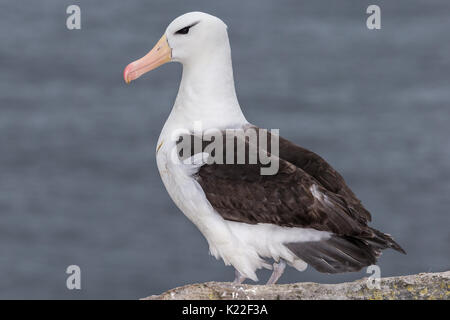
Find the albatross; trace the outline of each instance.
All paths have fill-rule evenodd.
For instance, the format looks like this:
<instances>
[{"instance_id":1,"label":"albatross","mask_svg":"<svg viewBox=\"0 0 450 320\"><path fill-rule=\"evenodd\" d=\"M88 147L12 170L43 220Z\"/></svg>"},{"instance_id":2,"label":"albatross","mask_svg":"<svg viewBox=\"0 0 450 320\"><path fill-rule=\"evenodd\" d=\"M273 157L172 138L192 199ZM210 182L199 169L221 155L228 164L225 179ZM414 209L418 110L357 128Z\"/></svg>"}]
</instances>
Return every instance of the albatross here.
<instances>
[{"instance_id":1,"label":"albatross","mask_svg":"<svg viewBox=\"0 0 450 320\"><path fill-rule=\"evenodd\" d=\"M254 129L257 133L263 130L248 122L242 111L236 95L232 67L231 52L226 24L220 18L201 12L190 12L179 17L169 24L164 34L151 51L141 58L129 64L124 70L124 81L129 83L146 73L168 62L180 62L183 68L179 90L171 112L162 130L156 146L156 155L158 170L169 195L186 217L196 225L207 241L212 255L223 260L225 264L233 266L236 274L235 283L241 283L246 279L258 281L256 270L263 268L274 270L267 284L275 284L284 271L286 264L300 271L305 270L308 264L320 272L330 273L353 272L375 263L382 250L389 248L405 253L390 235L367 226L372 217L345 182L341 175L320 156L277 135L277 151L269 145L264 150L275 153L279 165L275 174L262 174L262 161L243 163L212 161L213 152L208 152L202 140L200 150L195 150L181 161L181 153L178 145L181 140L197 139L203 133L212 129L221 131ZM255 141L244 137L245 150L250 150L252 146L261 151L261 137ZM271 132L266 140L275 141ZM225 154L237 149L225 148ZM195 130L200 122L202 131Z\"/></svg>"}]
</instances>

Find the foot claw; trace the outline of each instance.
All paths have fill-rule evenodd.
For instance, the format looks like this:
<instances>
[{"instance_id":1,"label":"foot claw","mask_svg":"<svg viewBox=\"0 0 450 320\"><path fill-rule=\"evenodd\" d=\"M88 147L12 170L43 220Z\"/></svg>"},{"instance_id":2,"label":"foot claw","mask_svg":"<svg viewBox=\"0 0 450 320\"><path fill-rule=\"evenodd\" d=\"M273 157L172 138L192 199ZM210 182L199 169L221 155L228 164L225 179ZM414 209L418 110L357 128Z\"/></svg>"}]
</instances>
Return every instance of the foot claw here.
<instances>
[{"instance_id":1,"label":"foot claw","mask_svg":"<svg viewBox=\"0 0 450 320\"><path fill-rule=\"evenodd\" d=\"M281 259L279 263L274 263L273 266L273 271L270 278L269 279L266 284L267 285L271 285L276 283L283 273L287 264L282 260Z\"/></svg>"}]
</instances>

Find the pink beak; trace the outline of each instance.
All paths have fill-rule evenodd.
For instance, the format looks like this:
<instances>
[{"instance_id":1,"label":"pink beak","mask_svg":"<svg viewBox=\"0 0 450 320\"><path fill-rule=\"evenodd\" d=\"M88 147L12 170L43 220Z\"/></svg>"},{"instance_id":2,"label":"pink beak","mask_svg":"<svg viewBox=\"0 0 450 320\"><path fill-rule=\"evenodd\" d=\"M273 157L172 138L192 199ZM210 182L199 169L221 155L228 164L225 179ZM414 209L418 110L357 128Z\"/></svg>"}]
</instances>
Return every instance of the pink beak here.
<instances>
[{"instance_id":1,"label":"pink beak","mask_svg":"<svg viewBox=\"0 0 450 320\"><path fill-rule=\"evenodd\" d=\"M129 83L134 80L138 78L144 74L160 66L161 65L171 61L171 49L169 46L166 36L164 34L161 38L150 52L140 59L133 62L128 65L124 70L123 76L126 83Z\"/></svg>"}]
</instances>

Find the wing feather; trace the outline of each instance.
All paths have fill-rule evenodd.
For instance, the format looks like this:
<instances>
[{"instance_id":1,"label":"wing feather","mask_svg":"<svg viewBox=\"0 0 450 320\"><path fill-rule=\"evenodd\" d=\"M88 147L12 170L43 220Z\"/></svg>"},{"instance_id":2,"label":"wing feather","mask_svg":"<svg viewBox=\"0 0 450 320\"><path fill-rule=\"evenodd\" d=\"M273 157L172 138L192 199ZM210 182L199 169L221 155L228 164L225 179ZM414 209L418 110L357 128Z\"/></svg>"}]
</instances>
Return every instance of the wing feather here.
<instances>
[{"instance_id":1,"label":"wing feather","mask_svg":"<svg viewBox=\"0 0 450 320\"><path fill-rule=\"evenodd\" d=\"M323 159L314 153L298 146L280 137L280 144L278 160L279 164L279 171L274 175L261 175L261 168L265 166L259 161L255 164L249 164L248 152L252 142L245 140L246 152L246 159L245 164L226 164L212 163L201 166L194 176L204 191L207 199L217 212L226 220L251 224L266 223L287 227L311 228L322 231L327 231L348 241L352 239L360 242L359 248L370 246L377 250L389 247L402 251L401 247L388 235L371 228L367 224L370 219L370 214L363 206L360 201L346 184L340 174L335 170ZM226 157L226 144L227 136L223 132L224 160ZM335 258L345 256L339 250L332 254ZM295 246L298 251L305 252L304 246ZM237 153L237 144L233 143L234 148L233 152ZM207 146L208 142L203 141L202 150ZM192 147L191 153L199 152ZM190 135L191 141L195 140L195 136ZM329 244L337 245L336 240ZM353 254L357 251L352 249ZM268 153L273 157L276 155Z\"/></svg>"}]
</instances>

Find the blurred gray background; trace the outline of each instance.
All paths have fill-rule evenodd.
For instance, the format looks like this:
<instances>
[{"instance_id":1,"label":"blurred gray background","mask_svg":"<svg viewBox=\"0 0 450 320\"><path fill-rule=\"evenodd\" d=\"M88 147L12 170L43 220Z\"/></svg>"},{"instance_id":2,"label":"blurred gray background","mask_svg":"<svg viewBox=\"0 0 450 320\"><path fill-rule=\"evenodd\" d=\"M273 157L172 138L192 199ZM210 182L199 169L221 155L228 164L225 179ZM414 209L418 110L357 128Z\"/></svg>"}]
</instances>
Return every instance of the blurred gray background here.
<instances>
[{"instance_id":1,"label":"blurred gray background","mask_svg":"<svg viewBox=\"0 0 450 320\"><path fill-rule=\"evenodd\" d=\"M320 154L340 172L373 215L373 226L393 235L409 255L386 251L378 262L383 276L448 270L450 263L449 209L450 205L450 1L319 1L315 0L267 1L171 1L41 0L37 1L1 1L0 30L0 298L118 298L135 299L189 283L233 279L235 271L208 255L207 242L174 205L165 191L156 167L154 150L158 136L176 95L181 72L181 65L167 64L127 86L122 79L123 67L149 51L175 17L190 11L204 11L221 17L229 27L238 97L248 120L264 128L279 128L283 136ZM307 272L287 271L280 282L309 281L334 283L368 276L364 271L345 275L324 275L308 267ZM379 4L382 11L382 29L374 32L366 28L366 9L369 4ZM67 291L65 269L72 264L80 265L82 273L82 290ZM80 5L82 12L82 30L66 30L66 7L71 4ZM262 283L270 276L268 271L259 273Z\"/></svg>"}]
</instances>

